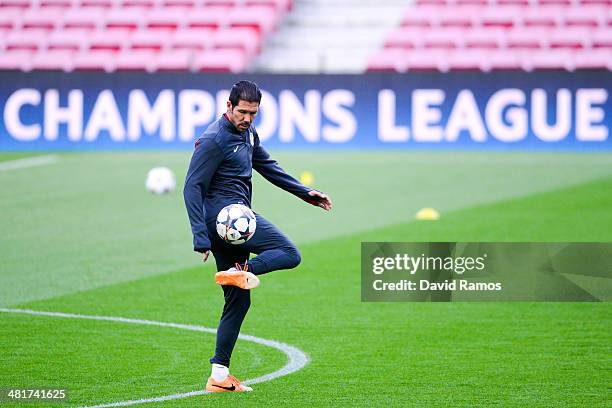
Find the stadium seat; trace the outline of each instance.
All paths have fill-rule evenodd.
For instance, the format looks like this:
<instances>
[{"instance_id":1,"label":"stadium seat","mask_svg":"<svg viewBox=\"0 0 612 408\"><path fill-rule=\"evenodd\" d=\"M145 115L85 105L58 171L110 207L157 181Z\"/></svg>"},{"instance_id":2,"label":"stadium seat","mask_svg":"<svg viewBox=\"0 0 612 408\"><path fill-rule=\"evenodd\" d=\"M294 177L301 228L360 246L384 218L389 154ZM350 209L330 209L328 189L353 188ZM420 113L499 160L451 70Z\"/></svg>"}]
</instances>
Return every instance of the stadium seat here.
<instances>
[{"instance_id":1,"label":"stadium seat","mask_svg":"<svg viewBox=\"0 0 612 408\"><path fill-rule=\"evenodd\" d=\"M609 27L598 29L593 32L591 38L592 46L595 48L605 48L612 49L612 26Z\"/></svg>"},{"instance_id":2,"label":"stadium seat","mask_svg":"<svg viewBox=\"0 0 612 408\"><path fill-rule=\"evenodd\" d=\"M44 8L56 8L67 9L73 6L75 2L74 0L40 0L39 5L39 7Z\"/></svg>"},{"instance_id":3,"label":"stadium seat","mask_svg":"<svg viewBox=\"0 0 612 408\"><path fill-rule=\"evenodd\" d=\"M129 37L129 30L123 29L116 29L112 30L104 30L93 32L89 37L89 48L92 50L97 50L118 51L126 47Z\"/></svg>"},{"instance_id":4,"label":"stadium seat","mask_svg":"<svg viewBox=\"0 0 612 408\"><path fill-rule=\"evenodd\" d=\"M2 8L0 11L0 28L9 30L14 29L20 27L21 23L22 10L18 8L12 8L8 9Z\"/></svg>"},{"instance_id":5,"label":"stadium seat","mask_svg":"<svg viewBox=\"0 0 612 408\"><path fill-rule=\"evenodd\" d=\"M239 28L223 28L215 31L212 37L212 47L220 49L240 49L248 55L252 55L257 52L260 44L259 33L257 30L249 27L243 27Z\"/></svg>"},{"instance_id":6,"label":"stadium seat","mask_svg":"<svg viewBox=\"0 0 612 408\"><path fill-rule=\"evenodd\" d=\"M107 50L90 50L85 53L80 53L74 56L74 62L73 67L75 70L96 71L103 71L110 72L114 70L114 64L115 52Z\"/></svg>"},{"instance_id":7,"label":"stadium seat","mask_svg":"<svg viewBox=\"0 0 612 408\"><path fill-rule=\"evenodd\" d=\"M460 48L463 44L464 38L463 36L464 30L456 28L451 29L440 30L434 29L432 30L424 31L422 40L424 48L441 48L445 49L456 48Z\"/></svg>"},{"instance_id":8,"label":"stadium seat","mask_svg":"<svg viewBox=\"0 0 612 408\"><path fill-rule=\"evenodd\" d=\"M582 6L580 7L572 7L565 10L564 17L564 22L566 26L584 26L593 28L598 26L605 27L606 19L606 13L607 11L605 7L595 6Z\"/></svg>"},{"instance_id":9,"label":"stadium seat","mask_svg":"<svg viewBox=\"0 0 612 408\"><path fill-rule=\"evenodd\" d=\"M527 71L536 70L541 70L562 69L570 71L574 70L574 67L572 55L573 55L571 50L563 49L549 49L547 50L541 50L531 51L524 54L522 60L522 68Z\"/></svg>"},{"instance_id":10,"label":"stadium seat","mask_svg":"<svg viewBox=\"0 0 612 408\"><path fill-rule=\"evenodd\" d=\"M83 28L92 30L100 27L103 25L106 11L106 9L97 7L95 8L82 8L69 9L64 15L61 25L66 28Z\"/></svg>"},{"instance_id":11,"label":"stadium seat","mask_svg":"<svg viewBox=\"0 0 612 408\"><path fill-rule=\"evenodd\" d=\"M129 8L122 8L110 10L106 16L105 22L106 28L121 28L134 30L143 25L143 12L141 9Z\"/></svg>"},{"instance_id":12,"label":"stadium seat","mask_svg":"<svg viewBox=\"0 0 612 408\"><path fill-rule=\"evenodd\" d=\"M239 7L234 8L227 17L230 27L244 27L255 28L261 33L268 33L276 27L278 23L278 15L273 8L260 6L258 6L245 8Z\"/></svg>"},{"instance_id":13,"label":"stadium seat","mask_svg":"<svg viewBox=\"0 0 612 408\"><path fill-rule=\"evenodd\" d=\"M406 70L411 71L424 71L437 70L443 72L448 71L448 60L447 58L448 52L441 50L424 50L420 51L414 50L416 51L409 51L406 55L403 62Z\"/></svg>"},{"instance_id":14,"label":"stadium seat","mask_svg":"<svg viewBox=\"0 0 612 408\"><path fill-rule=\"evenodd\" d=\"M118 7L118 0L74 0L79 2L80 8L89 9L87 8L109 9L117 5Z\"/></svg>"},{"instance_id":15,"label":"stadium seat","mask_svg":"<svg viewBox=\"0 0 612 408\"><path fill-rule=\"evenodd\" d=\"M486 27L497 27L510 28L519 24L522 11L520 7L506 6L504 7L489 7L485 8L480 17L482 25Z\"/></svg>"},{"instance_id":16,"label":"stadium seat","mask_svg":"<svg viewBox=\"0 0 612 408\"><path fill-rule=\"evenodd\" d=\"M172 31L168 30L138 30L131 34L128 42L131 49L138 50L146 49L156 51L160 51L168 47L171 42L172 36L171 38Z\"/></svg>"},{"instance_id":17,"label":"stadium seat","mask_svg":"<svg viewBox=\"0 0 612 408\"><path fill-rule=\"evenodd\" d=\"M486 51L479 50L473 49L475 50L463 50L451 52L447 57L448 68L452 70L474 70L489 71L489 66Z\"/></svg>"},{"instance_id":18,"label":"stadium seat","mask_svg":"<svg viewBox=\"0 0 612 408\"><path fill-rule=\"evenodd\" d=\"M598 69L607 68L608 70L612 70L612 49L597 49L595 50L582 50L576 51L573 55L573 64L576 69Z\"/></svg>"},{"instance_id":19,"label":"stadium seat","mask_svg":"<svg viewBox=\"0 0 612 408\"><path fill-rule=\"evenodd\" d=\"M520 27L509 31L506 35L506 45L510 48L518 48L522 49L529 48L543 48L547 47L548 29L539 27L535 28L531 27L521 28Z\"/></svg>"},{"instance_id":20,"label":"stadium seat","mask_svg":"<svg viewBox=\"0 0 612 408\"><path fill-rule=\"evenodd\" d=\"M394 31L389 35L385 43L385 47L392 48L417 48L422 46L423 42L423 34L424 30L418 28L410 27L404 27L404 28Z\"/></svg>"},{"instance_id":21,"label":"stadium seat","mask_svg":"<svg viewBox=\"0 0 612 408\"><path fill-rule=\"evenodd\" d=\"M583 27L565 27L563 28L555 29L548 31L548 43L551 48L590 48L591 39L590 30Z\"/></svg>"},{"instance_id":22,"label":"stadium seat","mask_svg":"<svg viewBox=\"0 0 612 408\"><path fill-rule=\"evenodd\" d=\"M516 51L509 52L505 50L493 50L495 51L488 52L486 56L486 65L488 69L493 71L500 70L516 70L522 68L522 51Z\"/></svg>"},{"instance_id":23,"label":"stadium seat","mask_svg":"<svg viewBox=\"0 0 612 408\"><path fill-rule=\"evenodd\" d=\"M196 9L188 13L186 19L186 26L193 28L210 28L214 29L218 28L225 23L227 15L231 9L227 7L204 7L206 8Z\"/></svg>"},{"instance_id":24,"label":"stadium seat","mask_svg":"<svg viewBox=\"0 0 612 408\"><path fill-rule=\"evenodd\" d=\"M470 48L491 49L502 48L505 46L506 32L504 29L496 28L491 28L487 29L481 28L474 28L466 31L464 37L465 47Z\"/></svg>"},{"instance_id":25,"label":"stadium seat","mask_svg":"<svg viewBox=\"0 0 612 408\"><path fill-rule=\"evenodd\" d=\"M154 60L156 52L149 50L132 50L128 51L122 51L116 55L114 63L114 68L119 70L144 71L153 71L154 67Z\"/></svg>"},{"instance_id":26,"label":"stadium seat","mask_svg":"<svg viewBox=\"0 0 612 408\"><path fill-rule=\"evenodd\" d=\"M558 7L548 7L544 8L538 7L531 7L524 10L521 19L523 25L527 27L541 27L546 28L561 27L563 20L563 8Z\"/></svg>"},{"instance_id":27,"label":"stadium seat","mask_svg":"<svg viewBox=\"0 0 612 408\"><path fill-rule=\"evenodd\" d=\"M146 15L146 25L147 27L156 29L161 28L176 29L184 24L187 12L182 9L171 9L161 8L152 10Z\"/></svg>"},{"instance_id":28,"label":"stadium seat","mask_svg":"<svg viewBox=\"0 0 612 408\"><path fill-rule=\"evenodd\" d=\"M193 59L194 53L189 50L181 49L183 50L171 50L159 53L154 56L152 69L156 71L184 71L189 70Z\"/></svg>"},{"instance_id":29,"label":"stadium seat","mask_svg":"<svg viewBox=\"0 0 612 408\"><path fill-rule=\"evenodd\" d=\"M397 49L392 49L383 51L370 57L367 64L367 70L370 72L405 72L405 65L404 61L406 57L405 51Z\"/></svg>"},{"instance_id":30,"label":"stadium seat","mask_svg":"<svg viewBox=\"0 0 612 408\"><path fill-rule=\"evenodd\" d=\"M223 50L211 50L200 53L198 53L193 63L193 68L198 71L231 72L235 73L244 71L247 67L247 59L245 55L242 51L229 49Z\"/></svg>"},{"instance_id":31,"label":"stadium seat","mask_svg":"<svg viewBox=\"0 0 612 408\"><path fill-rule=\"evenodd\" d=\"M22 28L42 28L50 30L55 28L57 24L63 18L64 11L60 9L48 8L33 8L25 11L22 16L21 21Z\"/></svg>"},{"instance_id":32,"label":"stadium seat","mask_svg":"<svg viewBox=\"0 0 612 408\"><path fill-rule=\"evenodd\" d=\"M50 50L36 53L33 58L31 68L37 70L60 70L68 72L72 71L74 58L77 53L73 50Z\"/></svg>"},{"instance_id":33,"label":"stadium seat","mask_svg":"<svg viewBox=\"0 0 612 408\"><path fill-rule=\"evenodd\" d=\"M27 29L29 30L15 31L10 32L6 37L4 41L5 48L8 50L26 50L35 51L46 48L46 46L48 35L48 31L43 29Z\"/></svg>"},{"instance_id":34,"label":"stadium seat","mask_svg":"<svg viewBox=\"0 0 612 408\"><path fill-rule=\"evenodd\" d=\"M410 8L403 18L402 23L400 23L404 26L411 27L428 27L437 26L439 21L439 17L441 13L444 9L443 7L420 7L413 10Z\"/></svg>"},{"instance_id":35,"label":"stadium seat","mask_svg":"<svg viewBox=\"0 0 612 408\"><path fill-rule=\"evenodd\" d=\"M175 31L170 42L170 47L176 49L182 49L201 50L212 47L214 29L197 28L195 29L184 29Z\"/></svg>"},{"instance_id":36,"label":"stadium seat","mask_svg":"<svg viewBox=\"0 0 612 408\"><path fill-rule=\"evenodd\" d=\"M437 21L440 26L447 27L468 27L477 25L478 19L478 11L481 9L477 7L451 7L441 10L439 13Z\"/></svg>"},{"instance_id":37,"label":"stadium seat","mask_svg":"<svg viewBox=\"0 0 612 408\"><path fill-rule=\"evenodd\" d=\"M5 70L18 70L22 71L27 72L31 70L32 60L34 53L32 50L22 49L15 50L7 50L2 53L0 59L0 69Z\"/></svg>"},{"instance_id":38,"label":"stadium seat","mask_svg":"<svg viewBox=\"0 0 612 408\"><path fill-rule=\"evenodd\" d=\"M79 29L77 30L59 30L51 33L48 38L47 47L51 50L67 50L78 51L86 48L89 31L87 30Z\"/></svg>"}]
</instances>

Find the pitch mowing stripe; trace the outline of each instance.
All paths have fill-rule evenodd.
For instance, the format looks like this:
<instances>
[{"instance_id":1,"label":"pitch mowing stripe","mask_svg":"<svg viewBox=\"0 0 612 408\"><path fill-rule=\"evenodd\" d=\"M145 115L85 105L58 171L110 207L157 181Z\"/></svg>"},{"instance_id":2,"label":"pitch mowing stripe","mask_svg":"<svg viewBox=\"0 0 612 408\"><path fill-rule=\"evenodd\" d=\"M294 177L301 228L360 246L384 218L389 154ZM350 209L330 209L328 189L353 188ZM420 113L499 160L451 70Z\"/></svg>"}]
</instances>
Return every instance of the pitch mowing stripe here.
<instances>
[{"instance_id":1,"label":"pitch mowing stripe","mask_svg":"<svg viewBox=\"0 0 612 408\"><path fill-rule=\"evenodd\" d=\"M122 317L87 315L57 312L39 311L27 309L16 309L0 308L0 312L7 313L18 313L39 316L43 316L117 322L123 323L173 328L175 329L209 333L216 334L216 329L201 326L148 320L126 318ZM295 372L306 366L309 362L308 357L304 352L293 346L280 342L249 335L240 334L239 339L255 343L274 348L282 352L287 356L288 360L287 364L280 369L271 373L250 380L242 381L246 385L250 385L272 380ZM203 390L191 391L193 392L179 393L170 395L134 400L130 400L85 407L82 408L100 408L128 406L153 402L168 401L206 394L210 393Z\"/></svg>"},{"instance_id":2,"label":"pitch mowing stripe","mask_svg":"<svg viewBox=\"0 0 612 408\"><path fill-rule=\"evenodd\" d=\"M19 169L44 165L57 163L59 161L59 157L55 155L47 155L43 156L39 156L2 162L0 164L0 171L3 171Z\"/></svg>"}]
</instances>

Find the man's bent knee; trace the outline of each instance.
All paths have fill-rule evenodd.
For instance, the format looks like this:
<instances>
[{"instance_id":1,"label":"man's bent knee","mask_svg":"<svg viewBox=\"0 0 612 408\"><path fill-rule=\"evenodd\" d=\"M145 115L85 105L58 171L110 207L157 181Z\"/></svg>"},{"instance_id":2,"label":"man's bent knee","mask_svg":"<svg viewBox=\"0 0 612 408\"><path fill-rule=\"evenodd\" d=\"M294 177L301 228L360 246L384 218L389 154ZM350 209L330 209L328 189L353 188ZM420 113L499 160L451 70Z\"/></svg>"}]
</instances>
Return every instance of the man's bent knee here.
<instances>
[{"instance_id":1,"label":"man's bent knee","mask_svg":"<svg viewBox=\"0 0 612 408\"><path fill-rule=\"evenodd\" d=\"M297 267L301 262L301 256L299 251L296 247L292 246L292 247L288 248L287 252L289 265L289 269L291 269Z\"/></svg>"}]
</instances>

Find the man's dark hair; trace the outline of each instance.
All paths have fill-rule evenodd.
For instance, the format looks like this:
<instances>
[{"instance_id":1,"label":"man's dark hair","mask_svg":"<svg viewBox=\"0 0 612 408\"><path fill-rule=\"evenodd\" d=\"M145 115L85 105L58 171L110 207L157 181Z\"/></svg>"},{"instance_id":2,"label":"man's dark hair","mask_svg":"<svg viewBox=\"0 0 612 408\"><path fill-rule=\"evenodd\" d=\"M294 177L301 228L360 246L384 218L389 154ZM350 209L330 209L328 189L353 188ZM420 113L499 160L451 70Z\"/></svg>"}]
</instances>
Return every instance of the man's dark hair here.
<instances>
[{"instance_id":1,"label":"man's dark hair","mask_svg":"<svg viewBox=\"0 0 612 408\"><path fill-rule=\"evenodd\" d=\"M257 84L251 81L243 80L234 84L232 88L230 93L229 100L234 107L238 105L240 100L243 100L247 102L255 102L260 103L262 95L260 90Z\"/></svg>"}]
</instances>

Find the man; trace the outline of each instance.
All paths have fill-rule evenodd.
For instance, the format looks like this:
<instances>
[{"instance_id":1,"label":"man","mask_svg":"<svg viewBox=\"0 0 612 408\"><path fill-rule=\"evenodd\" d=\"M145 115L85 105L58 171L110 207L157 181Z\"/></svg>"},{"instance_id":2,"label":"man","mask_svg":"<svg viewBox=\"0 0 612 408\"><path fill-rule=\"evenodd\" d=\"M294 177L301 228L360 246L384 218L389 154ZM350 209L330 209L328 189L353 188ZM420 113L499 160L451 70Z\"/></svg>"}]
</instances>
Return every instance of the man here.
<instances>
[{"instance_id":1,"label":"man","mask_svg":"<svg viewBox=\"0 0 612 408\"><path fill-rule=\"evenodd\" d=\"M227 105L227 112L209 126L196 142L184 187L184 197L193 234L194 250L203 254L202 259L206 262L211 250L214 255L218 272L215 276L216 283L222 285L225 301L217 333L215 355L211 358L212 370L205 389L212 392L238 391L252 391L250 387L243 385L229 373L230 358L243 321L250 305L250 290L258 286L260 282L258 276L275 270L295 268L301 261L299 252L293 243L269 221L256 213L257 228L250 240L240 245L232 245L222 240L216 233L216 217L221 209L230 204L241 204L251 207L252 188L251 181L253 168L273 184L293 194L307 202L327 210L333 207L329 197L319 191L308 188L283 171L261 145L258 135L252 124L258 111L261 93L257 85L249 81L240 81L232 87ZM249 260L250 252L258 255Z\"/></svg>"}]
</instances>

